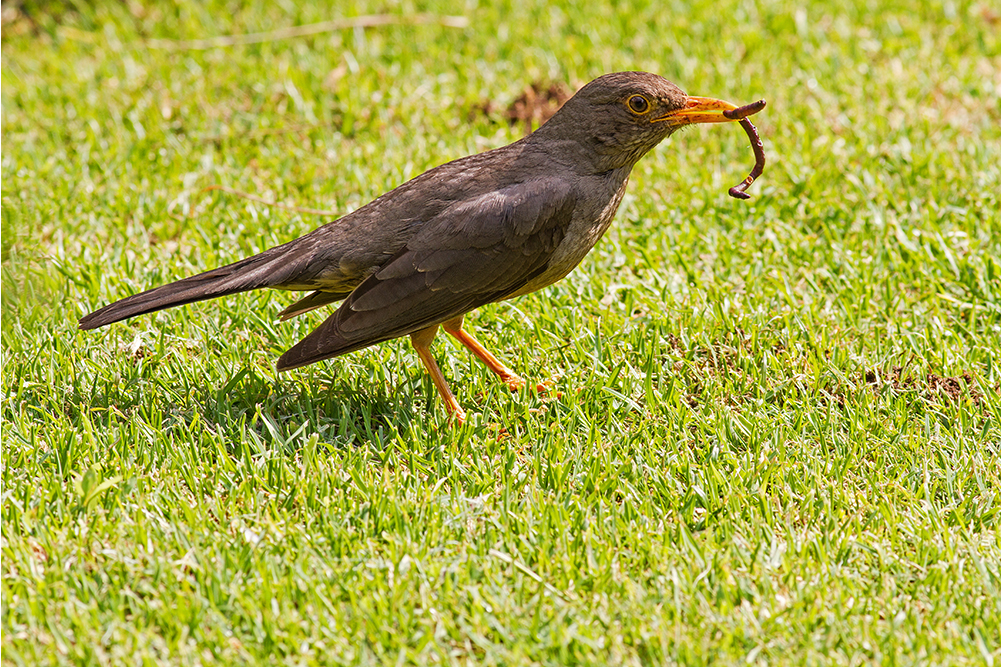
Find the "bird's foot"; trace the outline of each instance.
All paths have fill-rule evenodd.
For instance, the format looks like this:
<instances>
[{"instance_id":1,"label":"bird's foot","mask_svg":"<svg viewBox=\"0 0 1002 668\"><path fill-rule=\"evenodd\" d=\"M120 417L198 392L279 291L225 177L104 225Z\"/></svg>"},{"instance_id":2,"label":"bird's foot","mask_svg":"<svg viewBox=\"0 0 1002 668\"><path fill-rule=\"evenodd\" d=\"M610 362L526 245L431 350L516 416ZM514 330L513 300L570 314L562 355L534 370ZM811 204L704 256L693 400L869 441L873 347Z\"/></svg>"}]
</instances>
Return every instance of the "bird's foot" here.
<instances>
[{"instance_id":1,"label":"bird's foot","mask_svg":"<svg viewBox=\"0 0 1002 668\"><path fill-rule=\"evenodd\" d=\"M526 381L516 374L512 373L503 374L499 373L499 379L506 384L510 391L514 393L519 391L525 387Z\"/></svg>"},{"instance_id":2,"label":"bird's foot","mask_svg":"<svg viewBox=\"0 0 1002 668\"><path fill-rule=\"evenodd\" d=\"M552 390L556 383L556 379L550 379L537 383L535 389L537 394L549 401L561 399L563 395L562 391Z\"/></svg>"},{"instance_id":3,"label":"bird's foot","mask_svg":"<svg viewBox=\"0 0 1002 668\"><path fill-rule=\"evenodd\" d=\"M457 404L452 405L448 405L447 409L449 413L449 422L457 426L462 426L466 421L466 412Z\"/></svg>"},{"instance_id":4,"label":"bird's foot","mask_svg":"<svg viewBox=\"0 0 1002 668\"><path fill-rule=\"evenodd\" d=\"M499 374L500 378L508 387L511 392L519 392L529 383L519 376L514 374L504 375ZM538 394L558 399L562 396L562 392L551 392L551 389L556 382L552 380L547 380L534 385L533 390Z\"/></svg>"}]
</instances>

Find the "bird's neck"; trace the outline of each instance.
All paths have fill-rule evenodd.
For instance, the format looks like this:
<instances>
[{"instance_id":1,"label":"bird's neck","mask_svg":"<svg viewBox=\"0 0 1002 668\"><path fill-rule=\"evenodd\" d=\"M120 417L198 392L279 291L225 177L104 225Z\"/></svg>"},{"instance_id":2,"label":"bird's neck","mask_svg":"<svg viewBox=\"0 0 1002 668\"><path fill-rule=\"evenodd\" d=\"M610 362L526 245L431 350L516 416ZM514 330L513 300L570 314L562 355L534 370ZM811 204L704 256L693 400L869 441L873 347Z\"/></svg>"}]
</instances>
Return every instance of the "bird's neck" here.
<instances>
[{"instance_id":1,"label":"bird's neck","mask_svg":"<svg viewBox=\"0 0 1002 668\"><path fill-rule=\"evenodd\" d=\"M622 148L614 143L614 138L597 135L581 134L575 135L562 126L554 128L549 124L545 124L523 140L534 149L544 153L552 160L587 175L603 174L614 171L623 171L623 179L627 177L635 164L647 151L638 151L634 153L624 152Z\"/></svg>"}]
</instances>

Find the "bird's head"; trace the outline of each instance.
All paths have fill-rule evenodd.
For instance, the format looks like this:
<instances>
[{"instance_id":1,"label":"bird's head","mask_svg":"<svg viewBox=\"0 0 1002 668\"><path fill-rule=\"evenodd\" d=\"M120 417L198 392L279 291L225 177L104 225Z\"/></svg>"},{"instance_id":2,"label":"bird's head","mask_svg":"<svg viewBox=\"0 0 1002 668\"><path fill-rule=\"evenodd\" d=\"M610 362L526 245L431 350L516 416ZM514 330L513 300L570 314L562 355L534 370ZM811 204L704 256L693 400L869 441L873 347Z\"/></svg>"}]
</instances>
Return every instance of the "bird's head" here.
<instances>
[{"instance_id":1,"label":"bird's head","mask_svg":"<svg viewBox=\"0 0 1002 668\"><path fill-rule=\"evenodd\" d=\"M735 105L717 99L689 96L672 83L657 75L644 72L619 72L600 76L583 87L536 133L542 136L575 140L589 147L599 165L612 168L632 165L674 131L688 124L727 122L739 119L726 117L723 112L736 109Z\"/></svg>"}]
</instances>

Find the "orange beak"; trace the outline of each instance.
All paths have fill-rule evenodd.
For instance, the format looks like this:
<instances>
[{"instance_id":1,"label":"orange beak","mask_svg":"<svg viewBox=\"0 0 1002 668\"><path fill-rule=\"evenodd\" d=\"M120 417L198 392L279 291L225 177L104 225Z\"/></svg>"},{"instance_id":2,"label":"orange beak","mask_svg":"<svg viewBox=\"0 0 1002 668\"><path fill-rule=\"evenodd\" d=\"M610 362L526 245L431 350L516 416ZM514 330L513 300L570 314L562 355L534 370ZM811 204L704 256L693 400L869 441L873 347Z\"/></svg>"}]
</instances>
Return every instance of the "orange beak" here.
<instances>
[{"instance_id":1,"label":"orange beak","mask_svg":"<svg viewBox=\"0 0 1002 668\"><path fill-rule=\"evenodd\" d=\"M738 116L724 116L725 111L729 112L739 109L739 107L728 102L712 98L689 96L685 106L655 119L654 122L663 121L668 122L675 127L679 127L690 124L717 123L737 121L746 116L755 113L766 105L757 103L740 108L743 112L749 112Z\"/></svg>"}]
</instances>

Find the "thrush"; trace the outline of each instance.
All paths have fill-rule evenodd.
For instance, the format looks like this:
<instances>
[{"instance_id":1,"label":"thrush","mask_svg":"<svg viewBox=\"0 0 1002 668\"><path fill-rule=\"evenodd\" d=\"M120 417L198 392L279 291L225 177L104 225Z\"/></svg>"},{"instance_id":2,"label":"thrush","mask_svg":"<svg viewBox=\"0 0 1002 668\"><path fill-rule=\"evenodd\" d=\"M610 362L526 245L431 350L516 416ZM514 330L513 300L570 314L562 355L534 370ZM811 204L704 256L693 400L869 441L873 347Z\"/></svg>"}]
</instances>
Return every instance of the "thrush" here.
<instances>
[{"instance_id":1,"label":"thrush","mask_svg":"<svg viewBox=\"0 0 1002 668\"><path fill-rule=\"evenodd\" d=\"M202 300L262 288L312 292L278 314L282 321L339 301L341 306L317 328L278 359L277 370L285 371L322 361L398 337L409 336L452 417L461 423L465 416L429 349L440 326L477 356L514 391L525 383L464 328L464 315L481 306L534 292L568 275L608 229L624 194L630 172L639 159L679 128L690 124L735 121L736 106L717 99L688 96L665 78L641 71L606 74L585 85L537 130L512 144L452 161L421 174L362 207L299 238L237 262L122 299L79 319L81 329L92 329L138 315Z\"/></svg>"}]
</instances>

